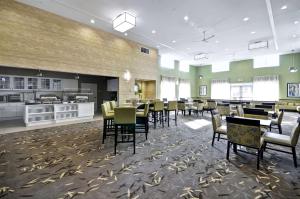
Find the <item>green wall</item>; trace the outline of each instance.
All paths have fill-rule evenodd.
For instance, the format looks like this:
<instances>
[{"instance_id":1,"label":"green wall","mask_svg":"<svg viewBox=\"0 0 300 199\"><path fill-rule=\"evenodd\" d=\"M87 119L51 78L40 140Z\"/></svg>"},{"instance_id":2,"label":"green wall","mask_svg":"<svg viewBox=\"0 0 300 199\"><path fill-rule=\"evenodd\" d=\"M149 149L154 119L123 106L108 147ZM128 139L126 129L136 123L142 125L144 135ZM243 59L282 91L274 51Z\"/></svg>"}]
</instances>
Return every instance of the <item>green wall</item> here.
<instances>
[{"instance_id":1,"label":"green wall","mask_svg":"<svg viewBox=\"0 0 300 199\"><path fill-rule=\"evenodd\" d=\"M160 98L160 86L161 76L174 77L175 77L178 79L185 79L190 80L191 86L191 97L194 97L198 95L197 92L197 86L196 82L197 76L197 70L198 68L194 66L190 66L189 72L184 72L179 70L179 61L175 61L175 65L174 69L170 69L161 67L159 67L159 74L157 88L158 97ZM176 85L176 96L178 99L179 91L179 85Z\"/></svg>"},{"instance_id":2,"label":"green wall","mask_svg":"<svg viewBox=\"0 0 300 199\"><path fill-rule=\"evenodd\" d=\"M195 96L199 96L198 88L202 85L207 85L207 97L210 97L211 93L211 79L229 79L230 83L252 82L254 76L275 75L279 75L280 86L279 95L279 99L293 99L291 98L287 98L287 83L300 83L300 53L296 53L294 56L294 60L295 64L298 68L298 73L290 73L288 68L292 65L293 59L293 54L280 55L280 67L270 67L253 69L253 60L234 61L230 63L230 71L213 73L211 71L211 65L203 66L196 68L196 78L194 92ZM200 81L199 77L201 74L203 77Z\"/></svg>"}]
</instances>

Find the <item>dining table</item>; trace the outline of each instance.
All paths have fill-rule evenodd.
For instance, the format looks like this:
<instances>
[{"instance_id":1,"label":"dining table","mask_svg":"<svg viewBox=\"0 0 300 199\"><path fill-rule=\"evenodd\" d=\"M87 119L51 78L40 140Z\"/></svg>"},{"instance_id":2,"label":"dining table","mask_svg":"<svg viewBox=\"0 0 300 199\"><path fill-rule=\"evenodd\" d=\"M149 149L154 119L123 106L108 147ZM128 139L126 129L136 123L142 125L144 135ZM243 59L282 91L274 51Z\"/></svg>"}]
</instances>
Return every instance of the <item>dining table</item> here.
<instances>
[{"instance_id":1,"label":"dining table","mask_svg":"<svg viewBox=\"0 0 300 199\"><path fill-rule=\"evenodd\" d=\"M234 116L236 118L242 118L246 119L259 120L260 122L260 126L265 127L269 127L270 125L272 120L270 119L262 119L250 118L246 117Z\"/></svg>"}]
</instances>

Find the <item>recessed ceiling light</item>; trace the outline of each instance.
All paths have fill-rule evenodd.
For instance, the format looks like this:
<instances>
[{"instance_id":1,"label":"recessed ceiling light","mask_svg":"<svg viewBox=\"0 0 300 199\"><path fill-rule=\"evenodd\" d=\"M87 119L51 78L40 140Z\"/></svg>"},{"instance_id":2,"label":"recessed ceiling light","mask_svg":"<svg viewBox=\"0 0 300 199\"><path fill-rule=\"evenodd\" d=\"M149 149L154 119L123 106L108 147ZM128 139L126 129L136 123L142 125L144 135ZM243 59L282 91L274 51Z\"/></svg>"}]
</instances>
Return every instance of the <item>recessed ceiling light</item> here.
<instances>
[{"instance_id":1,"label":"recessed ceiling light","mask_svg":"<svg viewBox=\"0 0 300 199\"><path fill-rule=\"evenodd\" d=\"M189 20L189 17L188 16L184 16L184 20L187 21Z\"/></svg>"},{"instance_id":2,"label":"recessed ceiling light","mask_svg":"<svg viewBox=\"0 0 300 199\"><path fill-rule=\"evenodd\" d=\"M249 19L249 17L245 17L244 19L243 17L243 21L248 21Z\"/></svg>"},{"instance_id":3,"label":"recessed ceiling light","mask_svg":"<svg viewBox=\"0 0 300 199\"><path fill-rule=\"evenodd\" d=\"M126 32L125 31L124 36L128 36L128 33Z\"/></svg>"},{"instance_id":4,"label":"recessed ceiling light","mask_svg":"<svg viewBox=\"0 0 300 199\"><path fill-rule=\"evenodd\" d=\"M172 43L176 43L176 40L173 40Z\"/></svg>"},{"instance_id":5,"label":"recessed ceiling light","mask_svg":"<svg viewBox=\"0 0 300 199\"><path fill-rule=\"evenodd\" d=\"M152 30L152 34L155 34L156 32L156 30Z\"/></svg>"},{"instance_id":6,"label":"recessed ceiling light","mask_svg":"<svg viewBox=\"0 0 300 199\"><path fill-rule=\"evenodd\" d=\"M257 32L253 31L252 30L251 34L255 34Z\"/></svg>"},{"instance_id":7,"label":"recessed ceiling light","mask_svg":"<svg viewBox=\"0 0 300 199\"><path fill-rule=\"evenodd\" d=\"M295 34L293 34L292 37L295 38L298 36Z\"/></svg>"},{"instance_id":8,"label":"recessed ceiling light","mask_svg":"<svg viewBox=\"0 0 300 199\"><path fill-rule=\"evenodd\" d=\"M91 18L90 23L94 24L96 22L94 21L96 20L92 19Z\"/></svg>"},{"instance_id":9,"label":"recessed ceiling light","mask_svg":"<svg viewBox=\"0 0 300 199\"><path fill-rule=\"evenodd\" d=\"M287 9L287 7L288 6L284 5L280 8L283 10Z\"/></svg>"},{"instance_id":10,"label":"recessed ceiling light","mask_svg":"<svg viewBox=\"0 0 300 199\"><path fill-rule=\"evenodd\" d=\"M299 23L299 21L294 21L294 23L295 25Z\"/></svg>"}]
</instances>

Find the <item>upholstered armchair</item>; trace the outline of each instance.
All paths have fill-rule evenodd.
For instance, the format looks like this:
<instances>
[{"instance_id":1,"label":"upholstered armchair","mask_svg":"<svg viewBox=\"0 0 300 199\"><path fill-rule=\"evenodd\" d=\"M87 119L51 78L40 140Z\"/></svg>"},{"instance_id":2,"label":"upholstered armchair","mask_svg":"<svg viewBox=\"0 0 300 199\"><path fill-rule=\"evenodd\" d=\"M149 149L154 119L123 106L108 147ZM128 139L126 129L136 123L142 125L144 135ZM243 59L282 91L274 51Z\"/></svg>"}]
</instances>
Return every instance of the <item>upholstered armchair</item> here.
<instances>
[{"instance_id":1,"label":"upholstered armchair","mask_svg":"<svg viewBox=\"0 0 300 199\"><path fill-rule=\"evenodd\" d=\"M182 116L183 114L185 117L186 114L186 110L187 108L184 101L178 101L178 109L177 116L180 110L182 112Z\"/></svg>"},{"instance_id":2,"label":"upholstered armchair","mask_svg":"<svg viewBox=\"0 0 300 199\"><path fill-rule=\"evenodd\" d=\"M158 120L159 121L161 122L159 123L162 123L163 128L164 126L163 114L164 110L164 102L162 101L154 101L153 108L151 109L153 122L154 124L154 128L156 128Z\"/></svg>"},{"instance_id":3,"label":"upholstered armchair","mask_svg":"<svg viewBox=\"0 0 300 199\"><path fill-rule=\"evenodd\" d=\"M263 140L261 136L260 121L251 119L241 118L228 117L226 118L227 124L227 137L228 141L227 150L227 160L229 160L230 147L233 143L235 152L237 152L237 145L245 146L251 148L257 149L257 169L259 169L259 165L260 157L262 157L263 149L262 151Z\"/></svg>"},{"instance_id":4,"label":"upholstered armchair","mask_svg":"<svg viewBox=\"0 0 300 199\"><path fill-rule=\"evenodd\" d=\"M193 104L190 108L190 110L194 112L197 116L199 116L199 112L200 114L201 112L203 117L204 103L195 101L194 103L193 101Z\"/></svg>"},{"instance_id":5,"label":"upholstered armchair","mask_svg":"<svg viewBox=\"0 0 300 199\"><path fill-rule=\"evenodd\" d=\"M237 105L237 115L240 117L244 117L244 111L242 105Z\"/></svg>"},{"instance_id":6,"label":"upholstered armchair","mask_svg":"<svg viewBox=\"0 0 300 199\"><path fill-rule=\"evenodd\" d=\"M297 123L297 124L293 129L290 135L284 135L275 133L267 132L263 135L264 145L264 149L269 149L293 155L294 165L296 168L297 166L296 146L297 144L299 139L300 131L300 118L299 116ZM269 143L272 144L286 147L291 148L292 152L285 151L277 149L267 147L268 142Z\"/></svg>"},{"instance_id":7,"label":"upholstered armchair","mask_svg":"<svg viewBox=\"0 0 300 199\"><path fill-rule=\"evenodd\" d=\"M217 109L221 117L222 120L222 116L231 116L230 105L228 104L218 104L217 107Z\"/></svg>"},{"instance_id":8,"label":"upholstered armchair","mask_svg":"<svg viewBox=\"0 0 300 199\"><path fill-rule=\"evenodd\" d=\"M283 109L278 115L279 116L275 119L272 119L271 122L270 126L270 130L271 132L272 128L274 128L278 129L280 135L281 133L282 135L282 128L281 126L283 118L284 113ZM275 127L273 126L277 126L277 128Z\"/></svg>"},{"instance_id":9,"label":"upholstered armchair","mask_svg":"<svg viewBox=\"0 0 300 199\"><path fill-rule=\"evenodd\" d=\"M218 141L221 139L225 139L220 137L222 136L220 135L227 135L227 129L226 125L222 125L222 123L221 119L220 114L216 113L213 113L212 116L213 135L212 142L212 146L214 146L214 141L216 137L217 134Z\"/></svg>"},{"instance_id":10,"label":"upholstered armchair","mask_svg":"<svg viewBox=\"0 0 300 199\"><path fill-rule=\"evenodd\" d=\"M110 103L111 110L115 110L113 109L117 107L116 101L112 101L108 102Z\"/></svg>"}]
</instances>

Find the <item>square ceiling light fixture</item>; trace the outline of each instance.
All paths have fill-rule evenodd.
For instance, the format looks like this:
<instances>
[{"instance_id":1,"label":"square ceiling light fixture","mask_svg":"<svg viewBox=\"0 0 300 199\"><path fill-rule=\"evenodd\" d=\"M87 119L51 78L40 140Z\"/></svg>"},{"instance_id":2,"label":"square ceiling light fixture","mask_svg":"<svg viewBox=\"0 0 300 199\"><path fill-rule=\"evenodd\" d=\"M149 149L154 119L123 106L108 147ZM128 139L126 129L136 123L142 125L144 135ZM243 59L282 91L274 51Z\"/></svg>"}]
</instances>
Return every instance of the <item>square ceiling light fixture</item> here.
<instances>
[{"instance_id":1,"label":"square ceiling light fixture","mask_svg":"<svg viewBox=\"0 0 300 199\"><path fill-rule=\"evenodd\" d=\"M135 27L136 23L136 17L131 14L124 12L116 17L113 21L113 29L123 33L132 28Z\"/></svg>"},{"instance_id":2,"label":"square ceiling light fixture","mask_svg":"<svg viewBox=\"0 0 300 199\"><path fill-rule=\"evenodd\" d=\"M194 56L194 60L197 60L208 59L207 54L205 53L199 53L201 54L197 54Z\"/></svg>"}]
</instances>

